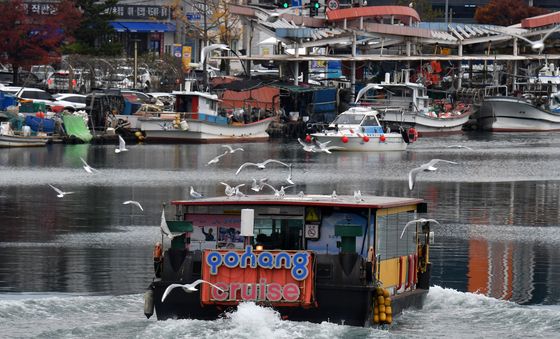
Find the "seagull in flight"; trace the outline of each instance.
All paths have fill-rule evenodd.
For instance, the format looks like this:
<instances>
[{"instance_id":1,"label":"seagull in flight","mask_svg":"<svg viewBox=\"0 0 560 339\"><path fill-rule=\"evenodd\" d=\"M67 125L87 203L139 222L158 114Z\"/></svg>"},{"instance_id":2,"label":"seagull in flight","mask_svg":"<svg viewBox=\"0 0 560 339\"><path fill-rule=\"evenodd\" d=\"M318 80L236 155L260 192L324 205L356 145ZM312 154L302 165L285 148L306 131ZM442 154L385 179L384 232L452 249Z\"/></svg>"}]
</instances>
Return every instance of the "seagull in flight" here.
<instances>
[{"instance_id":1,"label":"seagull in flight","mask_svg":"<svg viewBox=\"0 0 560 339\"><path fill-rule=\"evenodd\" d=\"M128 149L126 149L126 143L124 139L120 135L118 136L119 140L119 144L117 149L115 149L115 153L119 154L117 153L128 151Z\"/></svg>"},{"instance_id":2,"label":"seagull in flight","mask_svg":"<svg viewBox=\"0 0 560 339\"><path fill-rule=\"evenodd\" d=\"M195 199L198 199L203 197L203 194L200 193L194 190L193 186L190 186L190 196Z\"/></svg>"},{"instance_id":3,"label":"seagull in flight","mask_svg":"<svg viewBox=\"0 0 560 339\"><path fill-rule=\"evenodd\" d=\"M408 222L407 223L403 229L402 234L401 232L400 238L402 238L408 226L413 224L418 223L432 222L437 224L440 225L440 224L437 220L433 219L429 219L422 218L418 219L412 220Z\"/></svg>"},{"instance_id":4,"label":"seagull in flight","mask_svg":"<svg viewBox=\"0 0 560 339\"><path fill-rule=\"evenodd\" d=\"M261 178L257 184L257 180L254 178L253 177L253 182L251 188L253 191L258 192L262 190L264 186L263 184L268 181L268 178Z\"/></svg>"},{"instance_id":5,"label":"seagull in flight","mask_svg":"<svg viewBox=\"0 0 560 339\"><path fill-rule=\"evenodd\" d=\"M286 180L289 184L294 185L295 185L295 184L292 179L292 164L289 164L289 174Z\"/></svg>"},{"instance_id":6,"label":"seagull in flight","mask_svg":"<svg viewBox=\"0 0 560 339\"><path fill-rule=\"evenodd\" d=\"M138 201L128 200L129 201L125 201L124 200L123 205L131 204L135 205L139 208L140 208L141 211L144 211L142 206L141 205Z\"/></svg>"},{"instance_id":7,"label":"seagull in flight","mask_svg":"<svg viewBox=\"0 0 560 339\"><path fill-rule=\"evenodd\" d=\"M241 165L238 170L237 169L236 175L238 175L240 171L246 167L250 166L254 166L258 168L259 169L265 169L266 165L270 163L277 163L289 168L290 168L291 165L274 159L269 159L263 162L259 163L257 163L247 162Z\"/></svg>"},{"instance_id":8,"label":"seagull in flight","mask_svg":"<svg viewBox=\"0 0 560 339\"><path fill-rule=\"evenodd\" d=\"M330 154L332 153L331 150L342 149L344 149L344 147L338 146L326 146L332 141L329 141L322 143L317 140L314 140L318 147L319 145L319 150L320 152L324 152Z\"/></svg>"},{"instance_id":9,"label":"seagull in flight","mask_svg":"<svg viewBox=\"0 0 560 339\"><path fill-rule=\"evenodd\" d=\"M299 138L298 137L298 142L303 146L303 150L307 152L316 152L315 145L307 143L303 141Z\"/></svg>"},{"instance_id":10,"label":"seagull in flight","mask_svg":"<svg viewBox=\"0 0 560 339\"><path fill-rule=\"evenodd\" d=\"M72 194L75 192L65 192L54 186L50 184L49 185L49 186L58 193L57 197L62 198L65 196L63 195Z\"/></svg>"},{"instance_id":11,"label":"seagull in flight","mask_svg":"<svg viewBox=\"0 0 560 339\"><path fill-rule=\"evenodd\" d=\"M473 149L467 146L461 145L449 145L445 147L450 148L461 148L470 150L474 150Z\"/></svg>"},{"instance_id":12,"label":"seagull in flight","mask_svg":"<svg viewBox=\"0 0 560 339\"><path fill-rule=\"evenodd\" d=\"M231 197L235 195L236 195L237 191L239 191L239 188L245 185L246 184L241 184L234 187L232 187L228 184L223 182L220 182L221 184L225 186L225 192L226 196Z\"/></svg>"},{"instance_id":13,"label":"seagull in flight","mask_svg":"<svg viewBox=\"0 0 560 339\"><path fill-rule=\"evenodd\" d=\"M222 157L229 153L228 151L227 151L222 154L215 157L209 161L206 165L206 166L219 162L219 161L221 158Z\"/></svg>"},{"instance_id":14,"label":"seagull in flight","mask_svg":"<svg viewBox=\"0 0 560 339\"><path fill-rule=\"evenodd\" d=\"M244 149L240 147L233 149L235 148L233 148L229 145L222 145L222 147L224 147L228 149L230 151L227 153L235 153L237 151L244 151Z\"/></svg>"},{"instance_id":15,"label":"seagull in flight","mask_svg":"<svg viewBox=\"0 0 560 339\"><path fill-rule=\"evenodd\" d=\"M458 164L455 162L446 160L438 159L432 159L431 161L425 164L423 164L419 167L412 169L409 173L409 189L412 190L414 186L417 174L422 171L433 171L437 170L437 168L433 166L439 162L444 162L452 164Z\"/></svg>"},{"instance_id":16,"label":"seagull in flight","mask_svg":"<svg viewBox=\"0 0 560 339\"><path fill-rule=\"evenodd\" d=\"M285 196L285 189L295 186L293 185L286 186L281 186L281 188L279 190L267 183L264 183L262 184L270 188L274 191L274 194L275 198L279 199L283 199Z\"/></svg>"},{"instance_id":17,"label":"seagull in flight","mask_svg":"<svg viewBox=\"0 0 560 339\"><path fill-rule=\"evenodd\" d=\"M87 163L81 156L80 158L84 165L83 167L85 171L91 174L95 173L93 172L97 172L99 171L95 169L90 166Z\"/></svg>"},{"instance_id":18,"label":"seagull in flight","mask_svg":"<svg viewBox=\"0 0 560 339\"><path fill-rule=\"evenodd\" d=\"M541 54L545 47L544 42L551 34L559 30L560 29L560 25L557 25L545 34L540 40L534 41L531 40L521 35L514 33L501 31L497 30L493 30L493 31L519 38L527 42L531 45L532 50Z\"/></svg>"},{"instance_id":19,"label":"seagull in flight","mask_svg":"<svg viewBox=\"0 0 560 339\"><path fill-rule=\"evenodd\" d=\"M162 301L163 302L171 291L172 290L179 287L182 288L185 292L190 293L194 292L199 290L195 287L202 283L205 283L210 285L214 288L219 290L219 291L223 292L225 291L221 288L207 281L200 279L199 279L189 284L172 284L167 287L163 294L161 302Z\"/></svg>"}]
</instances>

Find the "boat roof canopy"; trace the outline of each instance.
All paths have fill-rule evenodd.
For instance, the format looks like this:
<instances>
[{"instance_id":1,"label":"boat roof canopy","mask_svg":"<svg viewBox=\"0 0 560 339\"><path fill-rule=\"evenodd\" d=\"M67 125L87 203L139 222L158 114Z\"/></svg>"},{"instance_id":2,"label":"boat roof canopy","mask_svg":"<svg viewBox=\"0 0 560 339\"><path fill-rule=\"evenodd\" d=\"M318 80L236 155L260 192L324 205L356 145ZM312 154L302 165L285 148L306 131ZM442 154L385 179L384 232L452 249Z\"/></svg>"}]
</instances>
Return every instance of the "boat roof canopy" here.
<instances>
[{"instance_id":1,"label":"boat roof canopy","mask_svg":"<svg viewBox=\"0 0 560 339\"><path fill-rule=\"evenodd\" d=\"M236 198L231 198L224 196L207 198L192 200L176 200L171 202L172 205L190 205L194 206L211 205L282 205L305 206L333 207L368 208L377 209L381 209L414 205L418 205L419 212L427 211L427 206L424 200L415 198L376 196L362 196L363 200L358 202L353 196L345 196L339 195L335 200L329 195L305 195L303 198L296 195L287 195L282 199L277 199L272 195L249 195L251 196Z\"/></svg>"}]
</instances>

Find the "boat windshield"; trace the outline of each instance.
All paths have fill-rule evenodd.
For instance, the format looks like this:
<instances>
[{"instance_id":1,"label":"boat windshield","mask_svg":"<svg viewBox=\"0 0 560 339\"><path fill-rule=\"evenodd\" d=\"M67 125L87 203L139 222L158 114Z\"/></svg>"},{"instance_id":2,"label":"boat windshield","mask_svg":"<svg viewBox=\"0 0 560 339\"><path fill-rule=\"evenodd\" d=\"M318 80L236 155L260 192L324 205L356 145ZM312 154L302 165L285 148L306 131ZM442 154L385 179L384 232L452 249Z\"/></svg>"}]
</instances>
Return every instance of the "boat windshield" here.
<instances>
[{"instance_id":1,"label":"boat windshield","mask_svg":"<svg viewBox=\"0 0 560 339\"><path fill-rule=\"evenodd\" d=\"M333 120L332 124L360 124L364 117L364 114L347 114L343 113L339 115L338 115L334 121Z\"/></svg>"}]
</instances>

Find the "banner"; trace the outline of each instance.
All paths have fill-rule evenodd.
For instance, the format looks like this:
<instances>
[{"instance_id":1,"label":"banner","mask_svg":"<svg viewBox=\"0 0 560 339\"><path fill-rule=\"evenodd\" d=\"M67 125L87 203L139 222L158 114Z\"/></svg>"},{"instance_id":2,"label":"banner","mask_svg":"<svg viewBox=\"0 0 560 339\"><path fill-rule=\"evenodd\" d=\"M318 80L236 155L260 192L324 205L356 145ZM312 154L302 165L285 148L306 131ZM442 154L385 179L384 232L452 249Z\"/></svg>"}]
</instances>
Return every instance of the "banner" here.
<instances>
[{"instance_id":1,"label":"banner","mask_svg":"<svg viewBox=\"0 0 560 339\"><path fill-rule=\"evenodd\" d=\"M183 46L182 49L182 63L183 71L186 72L189 70L190 62L191 61L192 47L190 46Z\"/></svg>"},{"instance_id":2,"label":"banner","mask_svg":"<svg viewBox=\"0 0 560 339\"><path fill-rule=\"evenodd\" d=\"M182 45L180 44L174 44L173 47L173 56L179 58L183 57L182 56Z\"/></svg>"}]
</instances>

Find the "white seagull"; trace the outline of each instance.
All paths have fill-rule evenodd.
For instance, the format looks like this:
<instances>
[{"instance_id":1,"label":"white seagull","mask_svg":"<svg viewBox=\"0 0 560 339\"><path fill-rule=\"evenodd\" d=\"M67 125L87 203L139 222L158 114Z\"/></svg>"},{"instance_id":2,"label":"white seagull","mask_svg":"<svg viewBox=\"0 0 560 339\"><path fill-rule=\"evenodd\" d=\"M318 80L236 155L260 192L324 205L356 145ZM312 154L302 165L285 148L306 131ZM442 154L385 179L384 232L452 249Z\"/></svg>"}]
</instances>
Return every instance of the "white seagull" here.
<instances>
[{"instance_id":1,"label":"white seagull","mask_svg":"<svg viewBox=\"0 0 560 339\"><path fill-rule=\"evenodd\" d=\"M62 198L65 196L63 195L72 194L75 192L65 192L61 190L50 184L48 184L50 187L58 193L57 197Z\"/></svg>"},{"instance_id":2,"label":"white seagull","mask_svg":"<svg viewBox=\"0 0 560 339\"><path fill-rule=\"evenodd\" d=\"M88 165L86 161L81 157L80 158L84 165L83 167L85 171L91 174L95 172L97 172L99 171L95 169Z\"/></svg>"},{"instance_id":3,"label":"white seagull","mask_svg":"<svg viewBox=\"0 0 560 339\"><path fill-rule=\"evenodd\" d=\"M222 154L215 157L209 161L206 165L207 166L211 164L213 164L219 162L220 158L224 156L230 152L228 152L227 151Z\"/></svg>"},{"instance_id":4,"label":"white seagull","mask_svg":"<svg viewBox=\"0 0 560 339\"><path fill-rule=\"evenodd\" d=\"M266 186L267 186L273 190L275 198L279 199L283 199L285 196L285 189L295 186L293 185L285 186L281 186L281 188L279 190L267 183L262 183Z\"/></svg>"},{"instance_id":5,"label":"white seagull","mask_svg":"<svg viewBox=\"0 0 560 339\"><path fill-rule=\"evenodd\" d=\"M403 229L402 234L401 232L400 238L402 238L406 230L409 225L414 224L420 222L420 223L431 222L435 223L439 225L441 224L436 220L434 219L429 219L421 218L419 219L412 220L408 222L407 223Z\"/></svg>"},{"instance_id":6,"label":"white seagull","mask_svg":"<svg viewBox=\"0 0 560 339\"><path fill-rule=\"evenodd\" d=\"M119 144L117 149L115 149L115 153L119 154L117 153L128 151L128 149L126 149L126 143L124 139L120 135L118 136L119 140Z\"/></svg>"},{"instance_id":7,"label":"white seagull","mask_svg":"<svg viewBox=\"0 0 560 339\"><path fill-rule=\"evenodd\" d=\"M224 147L228 149L229 151L229 153L235 153L237 151L244 151L244 149L240 147L234 149L229 145L222 145L222 147Z\"/></svg>"},{"instance_id":8,"label":"white seagull","mask_svg":"<svg viewBox=\"0 0 560 339\"><path fill-rule=\"evenodd\" d=\"M289 167L289 174L286 180L289 184L294 185L295 185L295 184L292 179L292 164L290 164Z\"/></svg>"},{"instance_id":9,"label":"white seagull","mask_svg":"<svg viewBox=\"0 0 560 339\"><path fill-rule=\"evenodd\" d=\"M241 184L234 187L232 187L228 184L223 182L220 182L221 184L225 186L225 192L226 196L230 197L234 196L239 189L241 187L245 185L246 184Z\"/></svg>"},{"instance_id":10,"label":"white seagull","mask_svg":"<svg viewBox=\"0 0 560 339\"><path fill-rule=\"evenodd\" d=\"M450 148L462 148L470 150L474 150L473 149L467 146L459 145L449 145L445 147Z\"/></svg>"},{"instance_id":11,"label":"white seagull","mask_svg":"<svg viewBox=\"0 0 560 339\"><path fill-rule=\"evenodd\" d=\"M303 146L303 150L307 152L315 152L315 145L307 143L303 141L299 138L298 137L298 142Z\"/></svg>"},{"instance_id":12,"label":"white seagull","mask_svg":"<svg viewBox=\"0 0 560 339\"><path fill-rule=\"evenodd\" d=\"M333 190L333 191L331 195L331 199L337 199L337 195L336 190Z\"/></svg>"},{"instance_id":13,"label":"white seagull","mask_svg":"<svg viewBox=\"0 0 560 339\"><path fill-rule=\"evenodd\" d=\"M211 51L216 50L216 49L229 51L230 49L227 45L223 44L213 44L202 48L201 53L200 64L203 65L208 57Z\"/></svg>"},{"instance_id":14,"label":"white seagull","mask_svg":"<svg viewBox=\"0 0 560 339\"><path fill-rule=\"evenodd\" d=\"M248 166L254 166L258 168L259 169L265 169L266 165L270 163L277 163L289 168L290 168L291 165L285 163L274 159L269 159L263 162L259 163L257 163L247 162L241 165L237 171L236 174L237 176L241 170Z\"/></svg>"},{"instance_id":15,"label":"white seagull","mask_svg":"<svg viewBox=\"0 0 560 339\"><path fill-rule=\"evenodd\" d=\"M138 201L128 200L129 201L124 201L123 203L124 205L131 204L135 205L139 208L140 208L141 211L144 211L142 206L141 205Z\"/></svg>"},{"instance_id":16,"label":"white seagull","mask_svg":"<svg viewBox=\"0 0 560 339\"><path fill-rule=\"evenodd\" d=\"M433 166L439 162L444 162L452 164L458 164L455 162L446 160L438 159L432 159L431 161L425 164L423 164L419 167L412 169L409 173L409 189L412 190L414 186L417 174L422 171L433 171L437 170L437 168Z\"/></svg>"},{"instance_id":17,"label":"white seagull","mask_svg":"<svg viewBox=\"0 0 560 339\"><path fill-rule=\"evenodd\" d=\"M261 191L264 186L263 184L268 181L268 178L264 178L260 179L258 183L257 184L257 180L254 178L253 177L253 182L251 188L253 191L257 192Z\"/></svg>"},{"instance_id":18,"label":"white seagull","mask_svg":"<svg viewBox=\"0 0 560 339\"><path fill-rule=\"evenodd\" d=\"M172 284L167 287L163 294L161 302L162 301L163 303L165 299L171 291L172 290L179 287L183 289L185 292L190 293L194 292L199 290L195 287L202 283L204 283L208 284L222 292L224 292L225 291L221 288L207 281L200 279L198 279L192 283L183 285L181 284Z\"/></svg>"},{"instance_id":19,"label":"white seagull","mask_svg":"<svg viewBox=\"0 0 560 339\"><path fill-rule=\"evenodd\" d=\"M190 195L191 197L196 199L204 197L202 196L204 195L194 190L193 186L190 186Z\"/></svg>"},{"instance_id":20,"label":"white seagull","mask_svg":"<svg viewBox=\"0 0 560 339\"><path fill-rule=\"evenodd\" d=\"M362 198L362 194L360 190L356 191L354 191L354 195L353 193L354 198L357 202L364 201L363 196Z\"/></svg>"},{"instance_id":21,"label":"white seagull","mask_svg":"<svg viewBox=\"0 0 560 339\"><path fill-rule=\"evenodd\" d=\"M332 141L329 141L322 143L317 140L314 140L318 147L319 145L319 150L320 152L324 152L330 154L332 153L331 150L342 149L344 149L344 147L338 146L326 146Z\"/></svg>"},{"instance_id":22,"label":"white seagull","mask_svg":"<svg viewBox=\"0 0 560 339\"><path fill-rule=\"evenodd\" d=\"M551 34L559 30L560 29L560 25L557 25L545 34L540 40L534 41L531 40L521 35L514 33L496 30L492 30L492 31L500 33L509 35L523 40L527 42L531 45L532 50L538 52L539 54L543 51L545 47L544 42Z\"/></svg>"}]
</instances>

